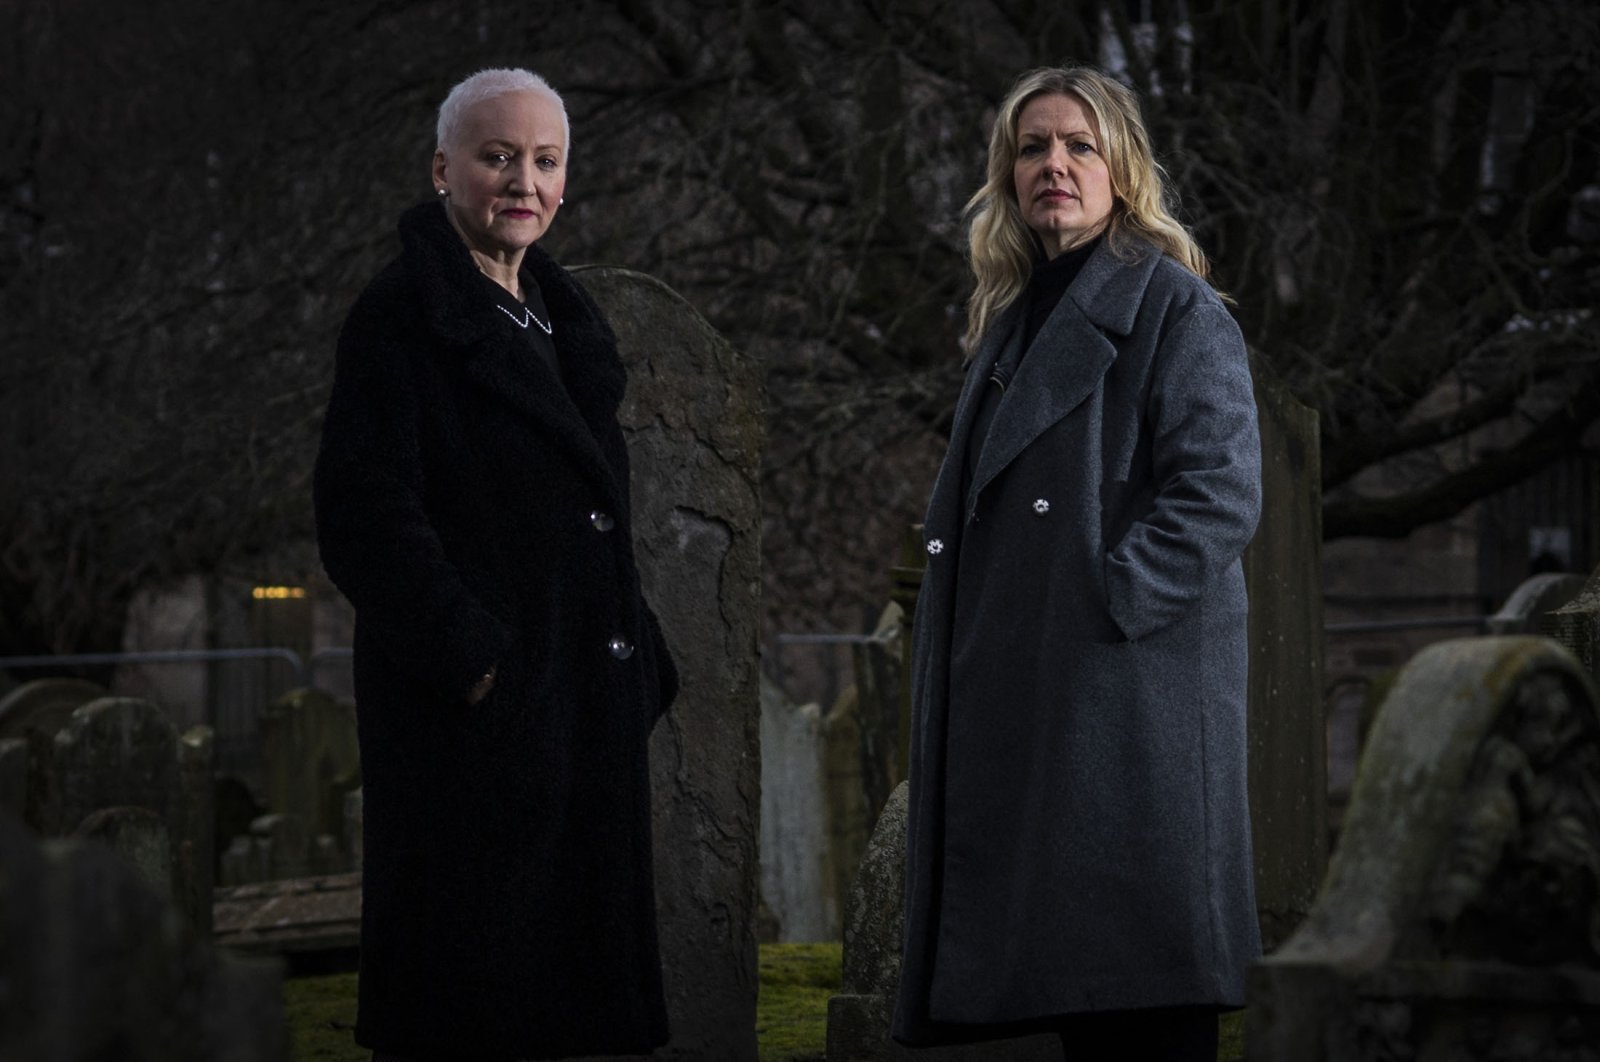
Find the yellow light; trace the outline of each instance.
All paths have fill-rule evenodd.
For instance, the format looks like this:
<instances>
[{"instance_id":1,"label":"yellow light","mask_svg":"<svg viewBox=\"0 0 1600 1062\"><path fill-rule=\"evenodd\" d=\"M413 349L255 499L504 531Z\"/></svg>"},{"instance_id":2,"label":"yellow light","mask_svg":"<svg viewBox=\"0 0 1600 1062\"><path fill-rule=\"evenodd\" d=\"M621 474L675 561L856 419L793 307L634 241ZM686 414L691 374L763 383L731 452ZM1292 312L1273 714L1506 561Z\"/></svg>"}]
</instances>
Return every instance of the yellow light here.
<instances>
[{"instance_id":1,"label":"yellow light","mask_svg":"<svg viewBox=\"0 0 1600 1062\"><path fill-rule=\"evenodd\" d=\"M304 587L275 586L255 586L250 593L254 600L272 600L303 599L308 595Z\"/></svg>"}]
</instances>

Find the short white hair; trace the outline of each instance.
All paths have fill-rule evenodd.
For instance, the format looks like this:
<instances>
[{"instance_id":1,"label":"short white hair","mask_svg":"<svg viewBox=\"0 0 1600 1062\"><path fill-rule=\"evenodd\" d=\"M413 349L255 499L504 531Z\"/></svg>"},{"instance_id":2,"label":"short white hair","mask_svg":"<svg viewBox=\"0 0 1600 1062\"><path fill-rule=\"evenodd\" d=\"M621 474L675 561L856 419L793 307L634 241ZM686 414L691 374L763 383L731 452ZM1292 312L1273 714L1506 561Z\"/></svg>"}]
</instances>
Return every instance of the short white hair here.
<instances>
[{"instance_id":1,"label":"short white hair","mask_svg":"<svg viewBox=\"0 0 1600 1062\"><path fill-rule=\"evenodd\" d=\"M454 143L464 115L473 106L482 101L517 92L532 92L540 94L554 102L560 114L563 130L563 152L570 150L570 126L562 97L540 76L523 68L493 68L479 71L462 80L451 89L440 107L436 127L436 146L441 150Z\"/></svg>"}]
</instances>

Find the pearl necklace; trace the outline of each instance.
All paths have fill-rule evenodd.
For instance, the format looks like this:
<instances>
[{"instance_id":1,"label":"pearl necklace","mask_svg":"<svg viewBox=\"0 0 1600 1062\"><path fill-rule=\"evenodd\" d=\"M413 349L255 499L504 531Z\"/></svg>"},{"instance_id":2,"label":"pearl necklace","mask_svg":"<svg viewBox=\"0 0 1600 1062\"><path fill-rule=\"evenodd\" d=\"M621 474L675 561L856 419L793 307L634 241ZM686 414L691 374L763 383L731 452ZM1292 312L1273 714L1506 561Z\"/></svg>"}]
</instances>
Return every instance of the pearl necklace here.
<instances>
[{"instance_id":1,"label":"pearl necklace","mask_svg":"<svg viewBox=\"0 0 1600 1062\"><path fill-rule=\"evenodd\" d=\"M536 324L548 335L553 335L553 323L547 323L541 320L537 316L533 315L531 309L524 307L524 316L520 321L515 313L496 302L495 307L507 315L510 319L520 327L526 329L530 321Z\"/></svg>"}]
</instances>

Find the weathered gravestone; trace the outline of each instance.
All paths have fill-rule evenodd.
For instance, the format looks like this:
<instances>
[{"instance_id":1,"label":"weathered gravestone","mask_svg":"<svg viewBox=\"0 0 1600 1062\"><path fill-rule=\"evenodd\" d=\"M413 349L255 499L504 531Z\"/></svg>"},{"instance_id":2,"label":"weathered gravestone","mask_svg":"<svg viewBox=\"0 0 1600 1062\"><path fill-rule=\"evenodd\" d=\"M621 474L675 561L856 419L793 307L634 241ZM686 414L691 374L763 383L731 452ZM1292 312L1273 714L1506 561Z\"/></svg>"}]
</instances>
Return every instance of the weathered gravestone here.
<instances>
[{"instance_id":1,"label":"weathered gravestone","mask_svg":"<svg viewBox=\"0 0 1600 1062\"><path fill-rule=\"evenodd\" d=\"M0 700L0 740L25 737L29 730L43 730L52 734L64 724L75 709L108 693L104 688L88 681L68 678L45 678L23 683Z\"/></svg>"},{"instance_id":2,"label":"weathered gravestone","mask_svg":"<svg viewBox=\"0 0 1600 1062\"><path fill-rule=\"evenodd\" d=\"M1281 941L1307 913L1326 865L1327 779L1322 679L1320 452L1317 413L1295 400L1263 361L1252 360L1261 443L1263 505L1259 528L1243 559L1250 602L1249 779L1258 914L1265 943L1270 947ZM829 1011L829 1062L899 1058L904 1051L887 1038L894 993L883 962L858 957L896 955L892 976L897 979L902 913L897 905L864 919L846 909L845 984ZM889 815L884 813L864 859L856 893L866 905L892 892L886 873L902 880L905 837L884 832ZM920 534L912 534L892 574L895 600L906 608L906 625L914 623L915 591L925 559ZM1040 1037L949 1050L951 1060L1051 1057ZM906 1057L943 1059L945 1049L920 1051ZM884 976L850 978L850 969L879 970Z\"/></svg>"},{"instance_id":3,"label":"weathered gravestone","mask_svg":"<svg viewBox=\"0 0 1600 1062\"><path fill-rule=\"evenodd\" d=\"M1257 906L1264 944L1269 950L1285 939L1307 914L1327 864L1328 815L1321 560L1320 438L1317 413L1296 400L1261 358L1251 359L1261 443L1263 504L1257 531L1243 558L1250 606L1249 713L1249 789Z\"/></svg>"},{"instance_id":4,"label":"weathered gravestone","mask_svg":"<svg viewBox=\"0 0 1600 1062\"><path fill-rule=\"evenodd\" d=\"M761 751L760 830L759 842L761 894L778 924L779 941L818 941L834 939L838 910L828 905L830 877L823 858L828 845L827 786L824 749L828 722L817 703L791 704L777 685L764 677L761 681L760 747Z\"/></svg>"},{"instance_id":5,"label":"weathered gravestone","mask_svg":"<svg viewBox=\"0 0 1600 1062\"><path fill-rule=\"evenodd\" d=\"M77 708L58 731L31 730L28 741L26 820L38 833L49 838L74 834L89 816L104 809L122 807L149 809L164 824L171 844L170 893L201 932L210 932L213 867L211 807L212 734L208 727L197 727L180 736L157 707L140 699L104 697ZM106 836L113 841L121 833L113 829Z\"/></svg>"},{"instance_id":6,"label":"weathered gravestone","mask_svg":"<svg viewBox=\"0 0 1600 1062\"><path fill-rule=\"evenodd\" d=\"M651 741L658 910L672 1040L653 1057L711 1062L755 1060L757 825L759 809L758 678L760 475L763 422L760 366L729 347L684 300L656 280L623 270L590 267L576 271L615 328L631 382L619 416L630 445L635 542L646 594L659 616L683 678L678 703L657 727Z\"/></svg>"},{"instance_id":7,"label":"weathered gravestone","mask_svg":"<svg viewBox=\"0 0 1600 1062\"><path fill-rule=\"evenodd\" d=\"M1540 633L1547 614L1566 606L1581 593L1587 581L1585 577L1577 574L1551 572L1534 575L1525 580L1511 593L1498 611L1484 621L1484 632L1493 635L1528 634Z\"/></svg>"},{"instance_id":8,"label":"weathered gravestone","mask_svg":"<svg viewBox=\"0 0 1600 1062\"><path fill-rule=\"evenodd\" d=\"M283 1013L277 967L220 956L188 919L104 846L77 841L40 843L15 817L0 812L0 1059L33 1062L284 1062L289 1056L289 1036Z\"/></svg>"},{"instance_id":9,"label":"weathered gravestone","mask_svg":"<svg viewBox=\"0 0 1600 1062\"><path fill-rule=\"evenodd\" d=\"M1600 673L1600 568L1588 578L1582 589L1567 603L1544 616L1541 625L1542 633L1556 640L1575 656L1590 674Z\"/></svg>"},{"instance_id":10,"label":"weathered gravestone","mask_svg":"<svg viewBox=\"0 0 1600 1062\"><path fill-rule=\"evenodd\" d=\"M1361 760L1339 844L1314 907L1294 937L1252 970L1247 1041L1249 1059L1345 1062L1372 1060L1592 1060L1600 1056L1600 727L1594 684L1573 656L1543 637L1490 637L1441 642L1422 651L1405 667L1382 705Z\"/></svg>"},{"instance_id":11,"label":"weathered gravestone","mask_svg":"<svg viewBox=\"0 0 1600 1062\"><path fill-rule=\"evenodd\" d=\"M354 707L314 688L292 689L267 707L261 720L264 814L252 815L240 823L234 817L252 803L252 795L238 778L217 781L218 815L228 812L231 830L219 864L220 884L233 885L318 874L345 873L355 869L355 843L346 831L345 799L360 787L361 779Z\"/></svg>"}]
</instances>

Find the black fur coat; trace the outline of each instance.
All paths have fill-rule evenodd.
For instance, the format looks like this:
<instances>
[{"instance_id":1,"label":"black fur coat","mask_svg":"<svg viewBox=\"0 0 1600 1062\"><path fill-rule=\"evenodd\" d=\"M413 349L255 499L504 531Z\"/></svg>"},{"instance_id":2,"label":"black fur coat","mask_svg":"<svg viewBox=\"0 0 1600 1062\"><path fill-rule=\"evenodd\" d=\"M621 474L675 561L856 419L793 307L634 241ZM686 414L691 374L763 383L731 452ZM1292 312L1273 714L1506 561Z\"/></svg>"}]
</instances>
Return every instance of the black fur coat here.
<instances>
[{"instance_id":1,"label":"black fur coat","mask_svg":"<svg viewBox=\"0 0 1600 1062\"><path fill-rule=\"evenodd\" d=\"M537 246L528 249L522 270L538 283L551 316L562 381L526 349L437 203L426 203L400 218L403 253L381 272L353 306L342 332L313 491L324 568L356 608L355 681L366 802L358 1042L406 1056L551 1058L647 1052L667 1039L653 896L647 738L676 693L677 673L642 594L631 542L628 458L616 414L626 384L613 333L587 292ZM469 707L468 690L493 666L497 677L489 697Z\"/></svg>"}]
</instances>

